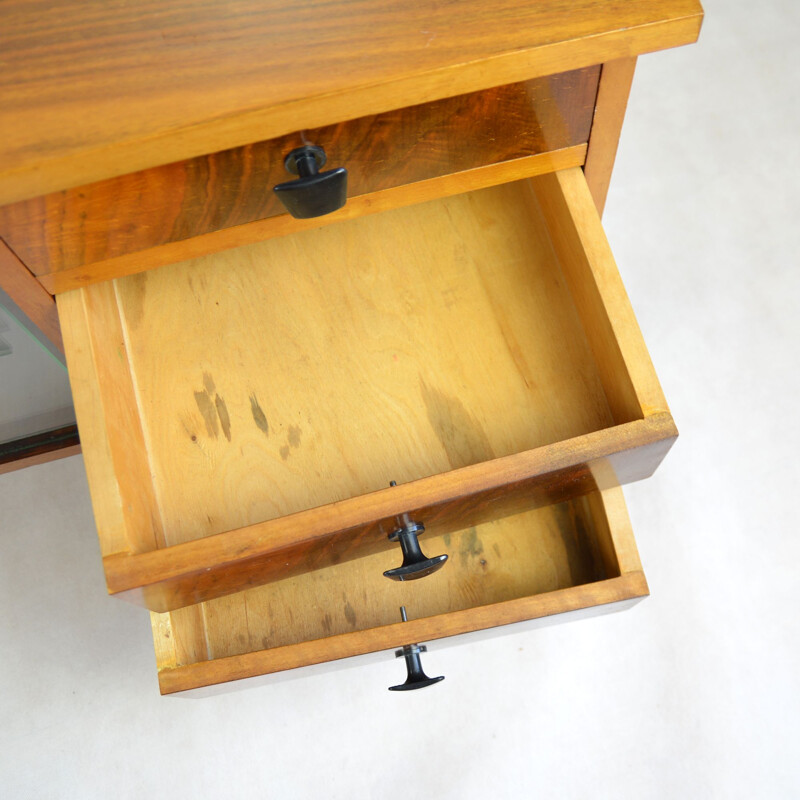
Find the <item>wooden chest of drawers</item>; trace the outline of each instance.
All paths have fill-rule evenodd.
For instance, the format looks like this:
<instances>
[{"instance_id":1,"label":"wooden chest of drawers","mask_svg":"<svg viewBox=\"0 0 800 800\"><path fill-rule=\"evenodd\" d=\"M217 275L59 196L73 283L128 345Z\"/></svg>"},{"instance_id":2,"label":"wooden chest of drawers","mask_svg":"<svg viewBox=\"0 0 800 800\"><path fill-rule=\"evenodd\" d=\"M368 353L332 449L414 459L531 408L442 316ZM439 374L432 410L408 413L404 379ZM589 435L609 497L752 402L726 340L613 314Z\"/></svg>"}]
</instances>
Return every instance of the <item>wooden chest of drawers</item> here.
<instances>
[{"instance_id":1,"label":"wooden chest of drawers","mask_svg":"<svg viewBox=\"0 0 800 800\"><path fill-rule=\"evenodd\" d=\"M689 1L652 4L575 3L499 4L496 10L521 22L536 13L541 27L517 40L488 23L478 3L457 23L464 51L457 59L449 44L415 72L375 53L375 86L356 64L330 99L330 75L297 87L290 117L281 89L256 108L221 91L206 112L188 102L185 127L173 132L168 111L153 122L134 112L102 121L85 146L38 141L50 154L0 163L4 281L52 331L48 291L56 296L109 591L151 608L162 692L194 689L566 612L626 605L647 592L618 484L650 476L677 435L599 221L634 61L614 59L693 40L699 28L700 6ZM351 170L346 207L325 217L301 221L281 213L270 187L284 179L282 156L309 141L326 149L331 164ZM450 554L445 568L419 581L391 583L382 574L400 562L400 550L388 536L411 521L425 525L424 550ZM317 66L340 65L328 25L318 24ZM226 80L264 88L249 72L261 56L251 55ZM383 7L371 7L395 37L414 36ZM244 5L242 19L283 20L282 11ZM359 10L342 4L331 12L351 22ZM310 68L302 59L280 73ZM19 117L34 113L20 101Z\"/></svg>"}]
</instances>

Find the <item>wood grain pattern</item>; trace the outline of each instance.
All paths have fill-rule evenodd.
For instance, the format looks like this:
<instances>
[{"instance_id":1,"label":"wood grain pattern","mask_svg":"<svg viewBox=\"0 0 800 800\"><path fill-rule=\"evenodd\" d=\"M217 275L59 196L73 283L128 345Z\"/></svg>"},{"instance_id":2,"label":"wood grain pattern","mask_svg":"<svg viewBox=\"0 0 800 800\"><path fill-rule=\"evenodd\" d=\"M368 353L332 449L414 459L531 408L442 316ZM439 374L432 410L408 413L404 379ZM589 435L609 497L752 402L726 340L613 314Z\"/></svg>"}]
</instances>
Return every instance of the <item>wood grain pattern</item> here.
<instances>
[{"instance_id":1,"label":"wood grain pattern","mask_svg":"<svg viewBox=\"0 0 800 800\"><path fill-rule=\"evenodd\" d=\"M593 354L598 363L606 397L615 420L619 422L640 414L649 415L670 412L629 301L595 205L582 171L577 168L541 176L533 184L548 226L550 236L557 253L573 297L585 326L592 331L590 341Z\"/></svg>"},{"instance_id":2,"label":"wood grain pattern","mask_svg":"<svg viewBox=\"0 0 800 800\"><path fill-rule=\"evenodd\" d=\"M456 549L445 569L414 585L389 583L381 574L393 561L386 553L204 604L202 616L189 609L153 617L159 658L159 679L162 692L167 693L394 647L413 641L424 641L639 596L647 593L620 490L614 490L473 528L460 537L431 542L432 552L450 544ZM178 636L203 642L206 654L200 659L181 657L172 643ZM607 572L600 551L622 552L626 571ZM407 605L411 621L397 623L398 606Z\"/></svg>"},{"instance_id":3,"label":"wood grain pattern","mask_svg":"<svg viewBox=\"0 0 800 800\"><path fill-rule=\"evenodd\" d=\"M455 14L451 5L424 0L409 14L407 5L391 0L329 0L298 5L281 0L238 0L222 4L208 0L114 4L52 0L35 3L6 2L0 44L5 66L0 73L0 205L318 126L565 71L695 41L703 12L697 0L583 0L497 1L463 0Z\"/></svg>"},{"instance_id":4,"label":"wood grain pattern","mask_svg":"<svg viewBox=\"0 0 800 800\"><path fill-rule=\"evenodd\" d=\"M383 572L397 564L397 553L387 552L328 569L316 570L298 578L285 580L203 604L201 640L207 643L208 659L223 658L266 647L280 647L360 629L371 629L399 622L399 607L406 604L413 620L590 583L607 578L597 553L596 532L584 502L580 499L574 503L560 504L466 530L458 536L426 537L426 546L431 553L450 552L450 562L434 576L407 586L384 578ZM180 611L172 619L184 621Z\"/></svg>"},{"instance_id":5,"label":"wood grain pattern","mask_svg":"<svg viewBox=\"0 0 800 800\"><path fill-rule=\"evenodd\" d=\"M647 596L649 592L643 573L630 573L625 576L585 585L447 613L428 618L342 634L280 647L262 649L237 655L161 669L158 674L160 693L165 695L211 686L357 656L378 651L386 651L387 675L396 678L398 666L394 665L393 651L411 642L425 643L489 628L501 629L523 620L540 619L581 609L595 609L597 613L605 613L605 606ZM173 630L183 631L180 624L173 619Z\"/></svg>"},{"instance_id":6,"label":"wood grain pattern","mask_svg":"<svg viewBox=\"0 0 800 800\"><path fill-rule=\"evenodd\" d=\"M116 296L152 473L168 543L172 545L339 501L401 483L498 458L611 426L612 420L582 327L527 184L507 185L323 228L116 281ZM101 391L120 393L121 381L100 379Z\"/></svg>"},{"instance_id":7,"label":"wood grain pattern","mask_svg":"<svg viewBox=\"0 0 800 800\"><path fill-rule=\"evenodd\" d=\"M122 454L143 466L115 471L128 493L151 474L169 556L153 553L107 558L109 588L156 609L171 608L279 577L281 570L302 571L388 549L386 521L405 511L418 510L441 531L581 493L652 473L676 434L648 360L640 365L643 345L618 277L581 171L536 185L538 195L559 194L544 217L526 181L358 220L116 281L113 295L103 285L59 296L66 310L82 294L107 304L99 314L65 313L68 342L93 339L91 359L108 350L101 363L72 381L79 421L116 406L141 413L142 442L131 439L134 421L125 421ZM595 287L575 307L568 281L580 279ZM114 485L89 480L93 493L114 495ZM625 402L608 404L617 381ZM545 220L557 230L555 251ZM603 463L610 466L598 482L594 474ZM583 241L590 254L571 252ZM125 343L124 360L115 354L121 340ZM211 536L208 545L186 543ZM394 479L402 486L381 492Z\"/></svg>"},{"instance_id":8,"label":"wood grain pattern","mask_svg":"<svg viewBox=\"0 0 800 800\"><path fill-rule=\"evenodd\" d=\"M79 429L83 432L86 416L93 415L92 426L100 421L103 441L99 442L96 435L92 437L92 447L101 447L109 453L117 483L124 524L127 548L134 553L165 546L163 526L157 503L144 436L140 407L128 357L128 346L120 318L113 283L92 285L75 298L59 299L59 310L66 327L84 329L87 334L88 351L70 347L67 358L73 395L85 367L84 361L91 360L91 377L103 388L99 393L100 405L94 404L89 409L85 400L76 412ZM93 321L90 327L82 323L87 317Z\"/></svg>"},{"instance_id":9,"label":"wood grain pattern","mask_svg":"<svg viewBox=\"0 0 800 800\"><path fill-rule=\"evenodd\" d=\"M563 611L555 615L533 617L500 625L462 633L427 644L431 656L425 656L426 667L431 672L439 671L437 665L441 663L438 654L441 650L455 646L491 643L504 636L528 633L556 625L567 624L626 611L639 604L647 595L646 590L628 598L612 600L602 604L585 606ZM389 665L397 663L393 650L375 650L340 659L299 666L290 670L247 676L241 678L182 690L179 696L183 699L199 699L246 691L298 679L308 679L335 672L340 673L353 667L381 665L388 670L397 669ZM621 579L612 579L615 583L620 582L627 587L633 585L632 576ZM380 691L385 685L381 679L373 687ZM455 677L456 673L449 670L448 675ZM344 680L348 680L348 675L341 675ZM459 665L456 672L462 672Z\"/></svg>"},{"instance_id":10,"label":"wood grain pattern","mask_svg":"<svg viewBox=\"0 0 800 800\"><path fill-rule=\"evenodd\" d=\"M85 318L82 293L72 292L59 296L58 301L59 314L64 328L70 332L67 340L66 359L76 418L82 440L91 444L82 449L84 465L86 469L94 515L98 530L102 556L120 552L130 553L131 549L126 532L126 522L118 481L111 454L102 402L97 384L97 375L92 354L91 337Z\"/></svg>"},{"instance_id":11,"label":"wood grain pattern","mask_svg":"<svg viewBox=\"0 0 800 800\"><path fill-rule=\"evenodd\" d=\"M585 176L599 213L602 216L617 150L618 144L636 64L636 58L628 58L609 62L603 65L586 162L584 169Z\"/></svg>"},{"instance_id":12,"label":"wood grain pattern","mask_svg":"<svg viewBox=\"0 0 800 800\"><path fill-rule=\"evenodd\" d=\"M64 348L55 301L5 242L0 238L0 286L56 347L63 353Z\"/></svg>"},{"instance_id":13,"label":"wood grain pattern","mask_svg":"<svg viewBox=\"0 0 800 800\"><path fill-rule=\"evenodd\" d=\"M29 269L38 276L82 267L227 228L286 213L271 187L290 178L283 165L285 154L309 141L325 147L329 166L347 167L349 199L391 188L587 143L597 90L599 67L590 68L497 88L298 133L0 207L0 231Z\"/></svg>"},{"instance_id":14,"label":"wood grain pattern","mask_svg":"<svg viewBox=\"0 0 800 800\"><path fill-rule=\"evenodd\" d=\"M299 233L368 215L449 196L584 164L586 145L579 145L559 150L551 151L400 186L353 198L341 209L326 216L309 219L297 219L285 214L154 247L147 250L41 276L39 280L48 291L56 294L111 279L139 273L177 262L263 241L267 239Z\"/></svg>"}]
</instances>

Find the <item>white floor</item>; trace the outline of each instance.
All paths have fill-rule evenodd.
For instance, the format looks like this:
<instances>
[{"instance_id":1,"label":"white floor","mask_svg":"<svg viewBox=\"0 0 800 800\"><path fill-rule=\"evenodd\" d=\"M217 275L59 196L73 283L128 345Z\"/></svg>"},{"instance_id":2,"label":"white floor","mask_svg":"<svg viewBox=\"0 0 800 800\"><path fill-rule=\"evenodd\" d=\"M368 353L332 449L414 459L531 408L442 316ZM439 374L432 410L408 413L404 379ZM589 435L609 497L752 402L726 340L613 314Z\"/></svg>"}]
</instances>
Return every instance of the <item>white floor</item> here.
<instances>
[{"instance_id":1,"label":"white floor","mask_svg":"<svg viewBox=\"0 0 800 800\"><path fill-rule=\"evenodd\" d=\"M798 622L800 539L794 493L800 491L798 404L800 396L800 193L797 46L800 4L709 1L700 45L641 58L605 218L607 231L682 436L655 478L625 490L653 596L629 612L428 654L430 670L448 676L436 689L398 696L384 689L400 663L379 664L198 701L158 697L148 618L140 609L106 599L82 460L78 457L0 477L0 795L9 798L277 797L374 798L791 798L800 796L800 632Z\"/></svg>"}]
</instances>

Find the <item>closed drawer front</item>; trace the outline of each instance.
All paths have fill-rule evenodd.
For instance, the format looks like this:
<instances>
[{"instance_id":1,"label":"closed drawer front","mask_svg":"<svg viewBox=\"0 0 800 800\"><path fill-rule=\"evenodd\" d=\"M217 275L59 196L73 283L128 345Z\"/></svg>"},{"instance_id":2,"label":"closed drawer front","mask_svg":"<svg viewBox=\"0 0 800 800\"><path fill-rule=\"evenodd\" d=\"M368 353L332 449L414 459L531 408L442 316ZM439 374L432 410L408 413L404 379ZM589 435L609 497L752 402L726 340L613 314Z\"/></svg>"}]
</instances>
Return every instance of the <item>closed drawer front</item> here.
<instances>
[{"instance_id":1,"label":"closed drawer front","mask_svg":"<svg viewBox=\"0 0 800 800\"><path fill-rule=\"evenodd\" d=\"M252 144L0 207L0 236L50 292L58 292L300 229L322 225L389 207L474 188L583 163L591 126L600 68L595 66L419 105ZM271 188L291 178L284 169L284 157L295 148L310 141L325 148L329 166L348 168L349 203L334 215L303 222L289 218Z\"/></svg>"},{"instance_id":2,"label":"closed drawer front","mask_svg":"<svg viewBox=\"0 0 800 800\"><path fill-rule=\"evenodd\" d=\"M621 283L580 168L341 223L65 293L57 298L109 590L161 613L346 562L396 551L387 537L404 513L426 525L426 537L445 536L484 523L647 476L657 465L677 435Z\"/></svg>"}]
</instances>

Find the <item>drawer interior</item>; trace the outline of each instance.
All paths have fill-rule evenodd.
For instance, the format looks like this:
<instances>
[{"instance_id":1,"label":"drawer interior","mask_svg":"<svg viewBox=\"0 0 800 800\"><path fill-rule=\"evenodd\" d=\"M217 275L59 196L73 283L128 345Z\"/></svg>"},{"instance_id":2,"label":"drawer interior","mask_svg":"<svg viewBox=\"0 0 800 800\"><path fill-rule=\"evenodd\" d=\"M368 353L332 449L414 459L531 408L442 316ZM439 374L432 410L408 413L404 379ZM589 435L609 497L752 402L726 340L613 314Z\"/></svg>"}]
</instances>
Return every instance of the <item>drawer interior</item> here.
<instances>
[{"instance_id":1,"label":"drawer interior","mask_svg":"<svg viewBox=\"0 0 800 800\"><path fill-rule=\"evenodd\" d=\"M413 584L393 583L381 574L396 563L395 553L381 553L162 615L153 613L153 627L163 691L174 691L284 669L408 643L403 637L434 638L607 602L646 593L620 489L589 495L471 528L458 536L430 537L425 544L430 552L450 551L450 560L441 571ZM401 605L406 605L410 622L398 625Z\"/></svg>"},{"instance_id":2,"label":"drawer interior","mask_svg":"<svg viewBox=\"0 0 800 800\"><path fill-rule=\"evenodd\" d=\"M159 568L176 575L177 548L236 530L245 537L184 558L186 581L246 554L276 552L293 537L310 542L339 512L342 531L348 502L431 478L450 475L451 496L465 493L469 468L490 464L496 487L526 474L513 458L564 442L560 451L541 451L540 465L586 463L594 445L580 438L602 430L611 449L624 450L671 436L675 432L579 168L565 173L470 192L227 251L59 295L59 304L79 422L104 556L171 553L170 561L142 561L135 576L130 558L107 561L129 582L121 588L157 583ZM160 611L242 588L242 580L225 580L199 592L181 590L149 607ZM312 510L328 509L308 523L289 523L277 532L257 527ZM366 547L349 558L391 547L380 524ZM368 512L378 521L421 506L410 504L394 510ZM295 572L310 568L307 553L285 562ZM282 576L276 566L268 579L247 574L247 585ZM667 423L656 431L645 418L661 415ZM663 449L639 470L655 468ZM371 519L361 508L346 519ZM628 422L646 422L634 437Z\"/></svg>"},{"instance_id":3,"label":"drawer interior","mask_svg":"<svg viewBox=\"0 0 800 800\"><path fill-rule=\"evenodd\" d=\"M116 293L167 545L282 516L440 473L566 439L614 424L585 332L528 185L516 183L284 238L116 281Z\"/></svg>"}]
</instances>

